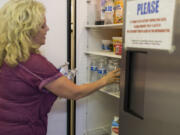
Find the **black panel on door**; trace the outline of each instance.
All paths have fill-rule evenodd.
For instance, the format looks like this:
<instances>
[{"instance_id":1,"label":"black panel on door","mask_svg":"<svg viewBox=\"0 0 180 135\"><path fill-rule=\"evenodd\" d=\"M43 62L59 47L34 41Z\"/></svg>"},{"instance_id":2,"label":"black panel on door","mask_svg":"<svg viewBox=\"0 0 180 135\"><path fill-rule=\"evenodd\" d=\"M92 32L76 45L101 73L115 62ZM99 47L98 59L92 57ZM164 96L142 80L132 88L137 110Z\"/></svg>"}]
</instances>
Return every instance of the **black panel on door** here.
<instances>
[{"instance_id":1,"label":"black panel on door","mask_svg":"<svg viewBox=\"0 0 180 135\"><path fill-rule=\"evenodd\" d=\"M126 68L126 76L125 91L125 95L124 110L134 116L141 119L144 119L144 93L145 81L146 63L146 59L147 53L145 52L127 51Z\"/></svg>"}]
</instances>

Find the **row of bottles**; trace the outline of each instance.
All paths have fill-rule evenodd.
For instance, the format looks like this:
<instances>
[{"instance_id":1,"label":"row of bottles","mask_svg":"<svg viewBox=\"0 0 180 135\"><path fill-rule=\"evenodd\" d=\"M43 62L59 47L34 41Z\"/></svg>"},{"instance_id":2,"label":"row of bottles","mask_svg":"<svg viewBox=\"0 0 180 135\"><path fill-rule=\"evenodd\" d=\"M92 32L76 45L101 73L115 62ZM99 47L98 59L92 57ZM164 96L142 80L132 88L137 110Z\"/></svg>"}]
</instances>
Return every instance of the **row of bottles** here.
<instances>
[{"instance_id":1,"label":"row of bottles","mask_svg":"<svg viewBox=\"0 0 180 135\"><path fill-rule=\"evenodd\" d=\"M110 58L104 57L91 56L90 59L89 72L88 79L89 77L89 82L93 82L101 78L109 72L110 72L116 69L120 68L119 61L119 59ZM119 93L119 84L112 84L107 86L103 89L106 90L108 92Z\"/></svg>"}]
</instances>

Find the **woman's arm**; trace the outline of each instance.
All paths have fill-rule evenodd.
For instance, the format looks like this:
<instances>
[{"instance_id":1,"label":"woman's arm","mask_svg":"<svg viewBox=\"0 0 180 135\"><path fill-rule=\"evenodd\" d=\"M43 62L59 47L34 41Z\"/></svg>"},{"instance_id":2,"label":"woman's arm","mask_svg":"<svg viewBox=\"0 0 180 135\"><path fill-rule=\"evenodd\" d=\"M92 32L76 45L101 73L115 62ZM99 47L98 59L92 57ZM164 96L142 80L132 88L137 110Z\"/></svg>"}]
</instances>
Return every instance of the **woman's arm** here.
<instances>
[{"instance_id":1,"label":"woman's arm","mask_svg":"<svg viewBox=\"0 0 180 135\"><path fill-rule=\"evenodd\" d=\"M79 85L79 86L75 84L64 76L59 78L58 79L51 82L46 85L45 84L45 89L46 88L57 96L66 98L76 100L80 98L84 97L92 93L100 88L104 87L106 85L113 83L119 83L120 69L118 69L111 72L110 72L102 78L92 83Z\"/></svg>"}]
</instances>

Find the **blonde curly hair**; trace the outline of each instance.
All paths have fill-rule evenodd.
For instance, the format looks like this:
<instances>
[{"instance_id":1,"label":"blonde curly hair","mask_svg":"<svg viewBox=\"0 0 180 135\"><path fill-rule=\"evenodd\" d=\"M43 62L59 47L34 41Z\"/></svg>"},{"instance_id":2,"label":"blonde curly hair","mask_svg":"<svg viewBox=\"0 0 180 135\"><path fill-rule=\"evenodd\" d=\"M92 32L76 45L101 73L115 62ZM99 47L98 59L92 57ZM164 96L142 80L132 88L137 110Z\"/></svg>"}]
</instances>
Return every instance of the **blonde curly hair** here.
<instances>
[{"instance_id":1,"label":"blonde curly hair","mask_svg":"<svg viewBox=\"0 0 180 135\"><path fill-rule=\"evenodd\" d=\"M37 53L39 52L39 48L40 46L32 41L32 37L35 36L44 22L45 12L45 8L42 3L38 2L35 0L9 0L0 10L0 68L4 62L5 63L10 66L14 67L14 66L18 65L19 62L23 62L27 61L30 55L30 53Z\"/></svg>"}]
</instances>

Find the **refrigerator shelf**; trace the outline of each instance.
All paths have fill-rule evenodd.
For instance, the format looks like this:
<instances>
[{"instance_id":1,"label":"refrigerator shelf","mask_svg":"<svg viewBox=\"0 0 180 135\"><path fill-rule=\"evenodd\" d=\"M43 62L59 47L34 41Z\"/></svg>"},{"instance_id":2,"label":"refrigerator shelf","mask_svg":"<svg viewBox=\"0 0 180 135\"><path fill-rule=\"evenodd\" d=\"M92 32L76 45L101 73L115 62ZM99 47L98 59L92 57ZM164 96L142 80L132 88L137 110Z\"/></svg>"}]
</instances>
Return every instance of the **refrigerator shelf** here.
<instances>
[{"instance_id":1,"label":"refrigerator shelf","mask_svg":"<svg viewBox=\"0 0 180 135\"><path fill-rule=\"evenodd\" d=\"M96 51L86 51L83 53L90 55L104 56L113 58L117 58L121 59L123 57L120 55L116 55L112 52Z\"/></svg>"},{"instance_id":2,"label":"refrigerator shelf","mask_svg":"<svg viewBox=\"0 0 180 135\"><path fill-rule=\"evenodd\" d=\"M111 92L109 92L102 88L103 89L98 90L101 92L112 96L118 98L120 98L120 94L118 92L118 94Z\"/></svg>"},{"instance_id":3,"label":"refrigerator shelf","mask_svg":"<svg viewBox=\"0 0 180 135\"><path fill-rule=\"evenodd\" d=\"M106 127L100 127L102 128L98 128L91 130L90 130L83 134L86 135L110 135L108 130L110 130L105 128ZM109 128L109 127L108 126L108 128Z\"/></svg>"},{"instance_id":4,"label":"refrigerator shelf","mask_svg":"<svg viewBox=\"0 0 180 135\"><path fill-rule=\"evenodd\" d=\"M122 29L123 27L123 23L119 24L114 24L100 25L86 25L85 27L88 29Z\"/></svg>"}]
</instances>

